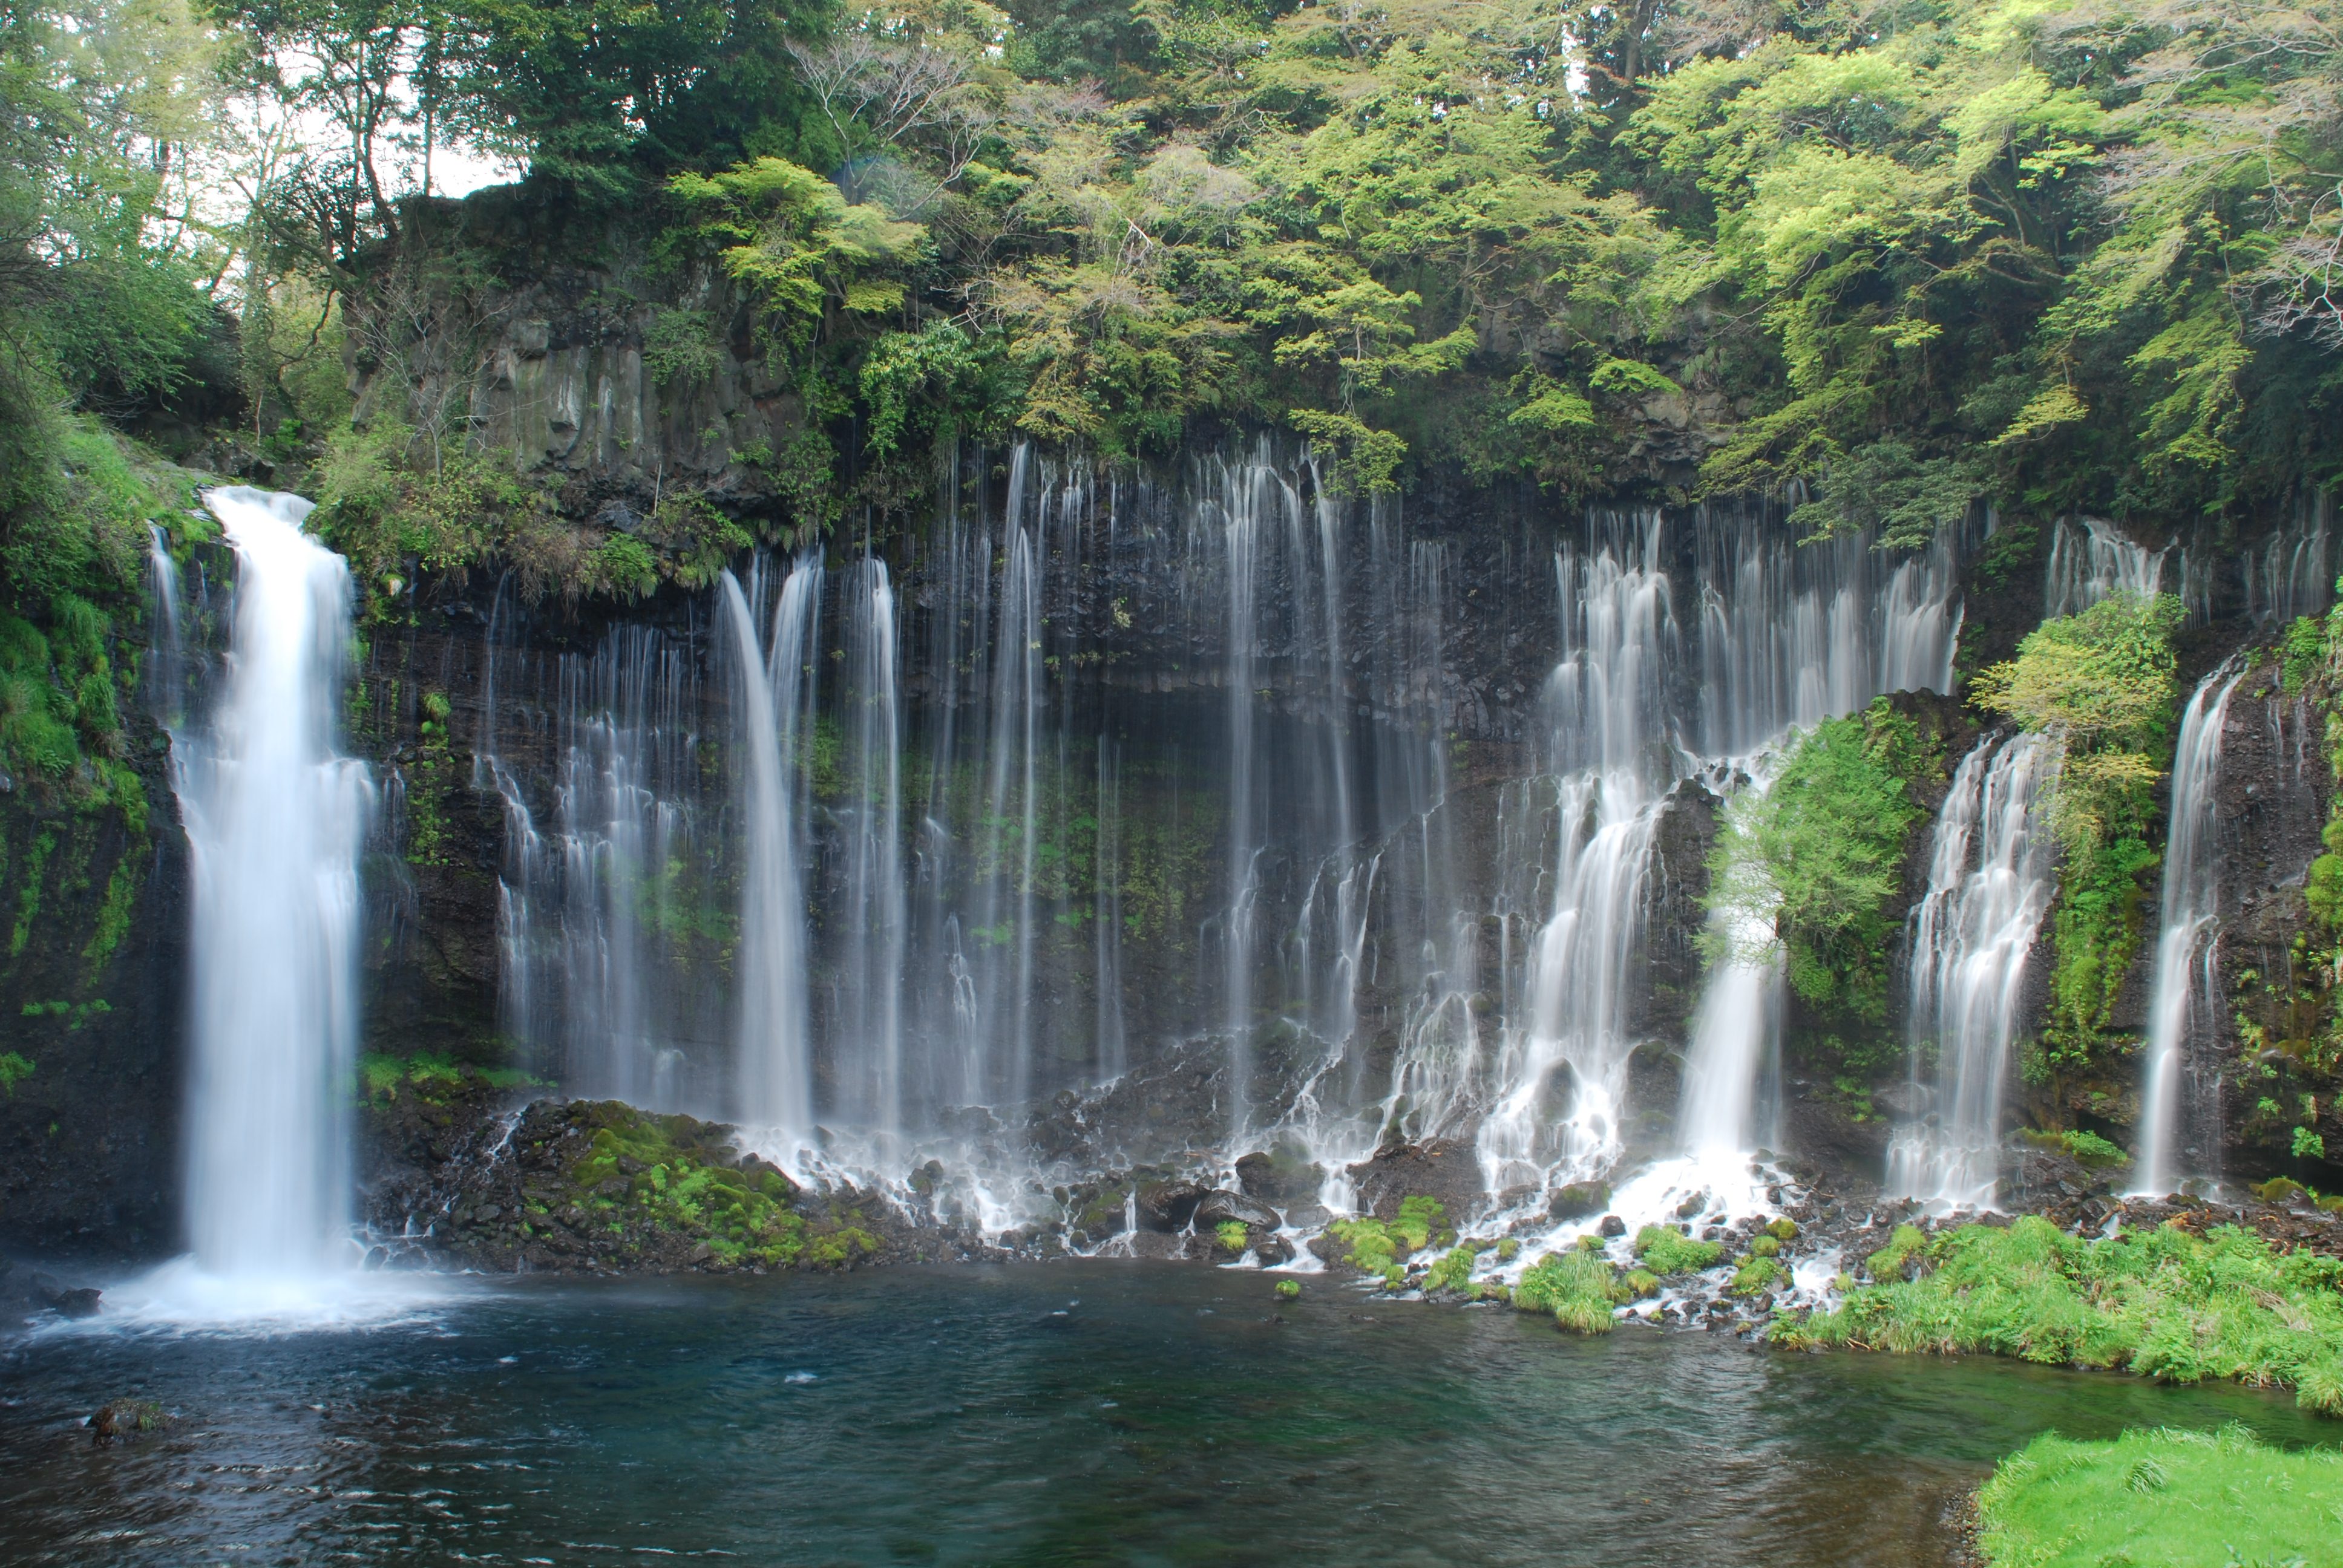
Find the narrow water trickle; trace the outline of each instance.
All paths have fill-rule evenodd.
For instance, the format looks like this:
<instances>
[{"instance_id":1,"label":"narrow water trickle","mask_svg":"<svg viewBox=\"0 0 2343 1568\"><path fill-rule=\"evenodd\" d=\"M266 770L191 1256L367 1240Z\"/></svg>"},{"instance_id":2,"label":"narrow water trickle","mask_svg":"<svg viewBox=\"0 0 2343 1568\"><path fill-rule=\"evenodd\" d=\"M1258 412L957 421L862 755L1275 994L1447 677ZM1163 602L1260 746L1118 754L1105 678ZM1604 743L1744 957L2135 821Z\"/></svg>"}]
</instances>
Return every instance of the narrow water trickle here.
<instances>
[{"instance_id":1,"label":"narrow water trickle","mask_svg":"<svg viewBox=\"0 0 2343 1568\"><path fill-rule=\"evenodd\" d=\"M206 494L239 564L224 682L206 723L174 739L173 776L192 852L193 1054L187 1125L187 1231L198 1267L216 1275L297 1280L350 1263L351 1182L346 1081L353 1068L357 1036L356 949L359 917L358 856L374 796L367 767L336 749L344 660L349 632L349 577L343 560L300 532L311 504L296 497L230 487Z\"/></svg>"},{"instance_id":2,"label":"narrow water trickle","mask_svg":"<svg viewBox=\"0 0 2343 1568\"><path fill-rule=\"evenodd\" d=\"M2246 671L2235 658L2201 680L2184 712L2172 772L2170 823L2165 855L2160 930L2154 964L2136 1178L2137 1193L2160 1196L2175 1190L2185 1175L2207 1173L2192 1139L2212 1140L2216 1130L2197 1115L2189 1082L2188 1048L2197 1031L2216 1027L2221 1012L2217 968L2218 876L2214 796L2228 705Z\"/></svg>"}]
</instances>

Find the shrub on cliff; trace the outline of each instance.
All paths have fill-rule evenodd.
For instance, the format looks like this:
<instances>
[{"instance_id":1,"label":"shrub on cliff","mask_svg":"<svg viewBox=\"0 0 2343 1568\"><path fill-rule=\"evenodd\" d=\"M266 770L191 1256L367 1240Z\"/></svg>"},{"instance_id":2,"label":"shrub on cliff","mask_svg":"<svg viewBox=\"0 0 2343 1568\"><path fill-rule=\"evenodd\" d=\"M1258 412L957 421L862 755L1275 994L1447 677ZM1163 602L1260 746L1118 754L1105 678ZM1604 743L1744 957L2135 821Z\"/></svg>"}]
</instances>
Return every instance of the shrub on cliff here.
<instances>
[{"instance_id":1,"label":"shrub on cliff","mask_svg":"<svg viewBox=\"0 0 2343 1568\"><path fill-rule=\"evenodd\" d=\"M2064 857L2053 927L2057 958L2052 979L2055 1020L2049 1042L2055 1051L2087 1053L2108 1017L2138 939L2139 876L2159 862L2147 839L2154 811L2153 789L2167 759L2177 689L2172 637L2184 617L2177 598L2118 593L2077 615L2049 620L2023 639L2015 658L1980 671L1970 684L1975 705L2062 741L2065 756L2047 805Z\"/></svg>"},{"instance_id":2,"label":"shrub on cliff","mask_svg":"<svg viewBox=\"0 0 2343 1568\"><path fill-rule=\"evenodd\" d=\"M1901 885L1906 837L1919 811L1907 796L1908 779L1934 764L1910 721L1881 699L1862 714L1823 721L1789 742L1769 787L1743 790L1727 808L1724 832L1709 860L1713 879L1706 903L1720 919L1710 930L1713 956L1760 961L1778 951L1785 957L1790 984L1810 1006L1840 1009L1872 1022L1885 1019L1893 929L1885 910Z\"/></svg>"},{"instance_id":3,"label":"shrub on cliff","mask_svg":"<svg viewBox=\"0 0 2343 1568\"><path fill-rule=\"evenodd\" d=\"M2069 1236L2038 1216L2024 1216L2005 1228L1969 1224L1928 1239L1907 1226L1869 1264L1875 1282L1850 1289L1837 1312L1773 1329L1775 1342L1801 1349L1834 1345L1907 1352L2001 1354L2039 1362L2122 1369L2174 1383L2226 1378L2263 1387L2294 1387L2299 1404L2325 1414L2343 1416L2343 1261L2304 1251L2278 1254L2260 1237L2235 1226L2218 1227L2202 1238L2170 1226L2089 1241ZM1901 1276L1916 1261L1918 1278Z\"/></svg>"}]
</instances>

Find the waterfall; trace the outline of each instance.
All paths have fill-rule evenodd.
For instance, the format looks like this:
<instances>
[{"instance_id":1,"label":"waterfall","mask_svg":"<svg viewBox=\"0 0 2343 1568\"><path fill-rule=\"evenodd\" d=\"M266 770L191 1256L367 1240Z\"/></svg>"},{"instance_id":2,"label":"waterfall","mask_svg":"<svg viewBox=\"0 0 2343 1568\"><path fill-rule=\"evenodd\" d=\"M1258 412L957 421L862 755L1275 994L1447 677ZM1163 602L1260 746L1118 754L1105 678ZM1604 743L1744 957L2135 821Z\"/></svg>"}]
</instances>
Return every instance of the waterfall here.
<instances>
[{"instance_id":1,"label":"waterfall","mask_svg":"<svg viewBox=\"0 0 2343 1568\"><path fill-rule=\"evenodd\" d=\"M845 867L835 1025L842 1117L890 1144L904 1130L902 990L906 934L906 909L900 851L901 740L898 712L895 597L886 563L866 558L849 570L844 591L848 658L845 763L849 794L841 809Z\"/></svg>"},{"instance_id":2,"label":"waterfall","mask_svg":"<svg viewBox=\"0 0 2343 1568\"><path fill-rule=\"evenodd\" d=\"M149 643L145 678L149 708L158 724L168 729L180 723L185 695L179 573L169 550L168 538L159 525L148 524L150 590L156 615Z\"/></svg>"},{"instance_id":3,"label":"waterfall","mask_svg":"<svg viewBox=\"0 0 2343 1568\"><path fill-rule=\"evenodd\" d=\"M1296 1144L1328 1171L1326 1201L1346 1201L1341 1172L1391 1137L1463 1141L1499 1189L1580 1179L1647 1147L1626 1121L1629 1059L1663 1024L1639 983L1665 826L1708 785L1755 771L1788 732L1901 688L1946 689L1961 620L1954 533L1919 553L1884 554L1865 537L1796 547L1763 508L1593 514L1555 549L1529 526L1475 543L1328 489L1307 453L1262 439L1127 481L1026 447L956 457L930 522L826 571L815 558L719 583L709 638L663 623L618 628L589 654L490 661L501 711L482 774L506 802L506 1027L543 1046L572 1091L699 1101L860 1181L898 1182L929 1157L944 1161L964 1218L989 1226L1031 1218L1052 1162L1199 1159L1194 1121L1210 1119L1212 1157ZM1720 978L1705 1010L1691 1138L1705 1149L1766 1138L1756 1081L1778 1036L1775 965ZM680 953L738 914L738 940L713 949L728 983L688 988ZM1158 1072L1169 1050L1195 1069L1183 1083L1106 1089L1134 1065ZM1531 601L1462 551L1518 548Z\"/></svg>"},{"instance_id":4,"label":"waterfall","mask_svg":"<svg viewBox=\"0 0 2343 1568\"><path fill-rule=\"evenodd\" d=\"M1587 553L1557 557L1564 655L1548 681L1554 756L1563 771L1553 785L1560 838L1550 906L1530 948L1523 1018L1503 1045L1495 1070L1501 1091L1477 1134L1480 1161L1491 1191L1588 1172L1614 1160L1622 1146L1619 1120L1630 1041L1624 1023L1628 967L1641 938L1650 859L1664 798L1654 780L1662 690L1678 643L1668 577L1659 567L1660 528L1655 519L1638 530L1604 529Z\"/></svg>"},{"instance_id":5,"label":"waterfall","mask_svg":"<svg viewBox=\"0 0 2343 1568\"><path fill-rule=\"evenodd\" d=\"M2227 707L2245 669L2235 658L2201 680L2186 709L2176 750L2171 786L2170 823L2164 861L2160 931L2156 950L2136 1178L2139 1193L2161 1196L2173 1189L2182 1174L2176 1154L2196 1156L2196 1149L2178 1147L2190 1135L2207 1136L2212 1129L2189 1126L2182 1083L2193 1029L2216 1030L2221 1014L2217 968L2218 876L2215 793Z\"/></svg>"},{"instance_id":6,"label":"waterfall","mask_svg":"<svg viewBox=\"0 0 2343 1568\"><path fill-rule=\"evenodd\" d=\"M2322 491L2297 519L2265 540L2258 550L2249 546L2242 554L2241 568L2247 617L2260 626L2285 625L2298 617L2320 613L2331 600L2337 572L2330 542L2331 498Z\"/></svg>"},{"instance_id":7,"label":"waterfall","mask_svg":"<svg viewBox=\"0 0 2343 1568\"><path fill-rule=\"evenodd\" d=\"M357 1041L357 855L373 802L367 769L335 749L351 591L346 563L301 532L309 502L239 487L206 492L239 563L224 685L204 729L175 739L172 769L192 857L193 1043L188 1113L187 1229L198 1266L214 1275L297 1277L327 1270L347 1244L352 1186L346 1107Z\"/></svg>"},{"instance_id":8,"label":"waterfall","mask_svg":"<svg viewBox=\"0 0 2343 1568\"><path fill-rule=\"evenodd\" d=\"M1991 1206L1998 1185L2001 1102L2023 976L2052 891L2053 839L2035 809L2056 778L2060 754L2057 743L2041 736L1981 740L1960 762L1934 829L1927 890L1912 918L1910 1029L1914 1040L1913 1088L1919 1091L1919 1047L1933 1041L1937 1060L1936 1114L1897 1128L1890 1145L1886 1192L1957 1208Z\"/></svg>"},{"instance_id":9,"label":"waterfall","mask_svg":"<svg viewBox=\"0 0 2343 1568\"><path fill-rule=\"evenodd\" d=\"M2056 524L2045 578L2045 618L2074 616L2117 592L2150 597L2160 591L2165 560L2171 549L2152 552L2121 535L2107 521L2086 518L2079 528L2065 518Z\"/></svg>"},{"instance_id":10,"label":"waterfall","mask_svg":"<svg viewBox=\"0 0 2343 1568\"><path fill-rule=\"evenodd\" d=\"M813 1127L813 1108L805 999L804 900L799 869L796 747L801 710L798 699L810 658L811 618L819 598L820 567L809 561L794 568L782 587L769 655L739 580L728 570L719 580L739 695L737 725L746 763L743 772L745 837L737 978L737 1114L751 1125L772 1131L775 1151L787 1159Z\"/></svg>"},{"instance_id":11,"label":"waterfall","mask_svg":"<svg viewBox=\"0 0 2343 1568\"><path fill-rule=\"evenodd\" d=\"M1226 497L1223 506L1227 583L1229 890L1222 941L1231 1088L1230 1136L1232 1142L1243 1138L1251 1119L1254 919L1260 892L1262 847L1256 832L1256 758L1259 722L1256 711L1257 599L1262 516L1289 498L1274 473L1262 466L1251 466L1223 478Z\"/></svg>"}]
</instances>

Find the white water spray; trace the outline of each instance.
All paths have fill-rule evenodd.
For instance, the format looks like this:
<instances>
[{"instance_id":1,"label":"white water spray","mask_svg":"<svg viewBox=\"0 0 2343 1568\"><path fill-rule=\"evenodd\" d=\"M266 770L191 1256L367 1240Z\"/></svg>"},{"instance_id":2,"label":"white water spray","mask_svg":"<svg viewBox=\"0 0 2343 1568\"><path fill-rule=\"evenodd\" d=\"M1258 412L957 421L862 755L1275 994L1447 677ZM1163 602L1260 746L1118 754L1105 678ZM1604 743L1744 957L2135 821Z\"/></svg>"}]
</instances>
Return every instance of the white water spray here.
<instances>
[{"instance_id":1,"label":"white water spray","mask_svg":"<svg viewBox=\"0 0 2343 1568\"><path fill-rule=\"evenodd\" d=\"M351 1178L346 1106L357 1038L356 950L359 916L357 856L373 801L367 769L334 749L349 620L347 565L299 530L311 504L294 497L231 487L206 495L239 561L226 685L207 728L174 745L174 779L191 847L193 875L193 1058L188 1121L187 1230L198 1267L214 1275L297 1280L348 1261Z\"/></svg>"}]
</instances>

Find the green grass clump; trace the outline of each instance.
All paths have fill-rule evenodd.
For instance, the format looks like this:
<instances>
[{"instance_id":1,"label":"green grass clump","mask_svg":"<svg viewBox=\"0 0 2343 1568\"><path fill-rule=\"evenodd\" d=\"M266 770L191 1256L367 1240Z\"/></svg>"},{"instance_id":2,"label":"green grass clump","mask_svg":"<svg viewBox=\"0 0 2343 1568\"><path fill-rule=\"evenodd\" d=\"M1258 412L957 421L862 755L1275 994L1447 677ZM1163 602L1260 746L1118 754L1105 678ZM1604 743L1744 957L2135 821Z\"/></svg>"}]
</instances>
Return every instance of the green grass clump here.
<instances>
[{"instance_id":1,"label":"green grass clump","mask_svg":"<svg viewBox=\"0 0 2343 1568\"><path fill-rule=\"evenodd\" d=\"M1512 1293L1512 1303L1518 1311L1552 1313L1560 1326L1583 1334L1608 1332L1613 1326L1613 1308L1625 1299L1611 1264L1597 1251L1576 1250L1546 1255L1528 1270Z\"/></svg>"},{"instance_id":2,"label":"green grass clump","mask_svg":"<svg viewBox=\"0 0 2343 1568\"><path fill-rule=\"evenodd\" d=\"M2005 1229L1971 1224L1905 1247L1905 1230L1871 1262L1875 1283L1855 1288L1836 1312L1775 1328L1775 1339L1796 1349L1833 1345L1921 1353L1996 1353L2045 1363L2123 1369L2173 1383L2224 1378L2261 1387L2293 1387L2303 1408L2343 1416L2343 1261L2300 1251L2280 1254L2250 1231L2225 1225L2200 1238L2170 1226L2103 1240L2070 1237L2037 1216L2024 1216ZM1882 1255L1900 1251L1925 1264L1919 1278L1909 1281L1879 1267Z\"/></svg>"},{"instance_id":3,"label":"green grass clump","mask_svg":"<svg viewBox=\"0 0 2343 1568\"><path fill-rule=\"evenodd\" d=\"M1757 1258L1773 1258L1778 1256L1781 1247L1781 1241L1772 1234L1762 1232L1753 1239L1751 1245L1752 1255Z\"/></svg>"},{"instance_id":4,"label":"green grass clump","mask_svg":"<svg viewBox=\"0 0 2343 1568\"><path fill-rule=\"evenodd\" d=\"M1291 1301L1298 1299L1302 1292L1302 1288L1299 1282L1291 1279L1280 1280L1273 1288L1274 1295L1282 1301Z\"/></svg>"},{"instance_id":5,"label":"green grass clump","mask_svg":"<svg viewBox=\"0 0 2343 1568\"><path fill-rule=\"evenodd\" d=\"M1452 1248L1432 1265L1423 1282L1425 1291L1463 1290L1468 1286L1477 1252L1486 1248L1487 1242L1467 1242Z\"/></svg>"},{"instance_id":6,"label":"green grass clump","mask_svg":"<svg viewBox=\"0 0 2343 1568\"><path fill-rule=\"evenodd\" d=\"M494 1089L522 1087L536 1082L525 1073L507 1070L477 1071L458 1064L451 1058L427 1052L406 1058L381 1053L367 1053L360 1057L357 1069L361 1097L367 1101L395 1101L399 1098L402 1085L410 1087L425 1103L444 1104L450 1093L460 1088L468 1076L478 1077Z\"/></svg>"},{"instance_id":7,"label":"green grass clump","mask_svg":"<svg viewBox=\"0 0 2343 1568\"><path fill-rule=\"evenodd\" d=\"M1895 1228L1888 1245L1869 1254L1865 1264L1874 1280L1883 1282L1900 1277L1907 1261L1926 1250L1926 1237L1916 1225L1903 1224Z\"/></svg>"},{"instance_id":8,"label":"green grass clump","mask_svg":"<svg viewBox=\"0 0 2343 1568\"><path fill-rule=\"evenodd\" d=\"M2076 1442L2047 1432L2001 1462L1980 1495L1980 1546L1986 1563L2004 1568L2096 1568L2103 1563L2148 1568L2187 1564L2280 1565L2335 1563L2338 1520L2343 1518L2343 1455L2332 1451L2285 1452L2260 1444L2243 1427L2232 1425L2215 1434L2169 1430L2132 1430L2109 1442Z\"/></svg>"},{"instance_id":9,"label":"green grass clump","mask_svg":"<svg viewBox=\"0 0 2343 1568\"><path fill-rule=\"evenodd\" d=\"M1243 1253L1248 1244L1247 1227L1241 1221L1231 1220L1218 1222L1215 1227L1216 1239L1222 1250L1234 1253Z\"/></svg>"},{"instance_id":10,"label":"green grass clump","mask_svg":"<svg viewBox=\"0 0 2343 1568\"><path fill-rule=\"evenodd\" d=\"M1738 1265L1729 1287L1734 1294L1746 1296L1756 1294L1788 1278L1788 1272L1773 1256L1753 1255Z\"/></svg>"},{"instance_id":11,"label":"green grass clump","mask_svg":"<svg viewBox=\"0 0 2343 1568\"><path fill-rule=\"evenodd\" d=\"M1623 1284L1634 1299L1648 1298L1658 1293L1659 1278L1648 1269L1638 1268L1627 1271Z\"/></svg>"},{"instance_id":12,"label":"green grass clump","mask_svg":"<svg viewBox=\"0 0 2343 1568\"><path fill-rule=\"evenodd\" d=\"M0 1089L11 1099L17 1084L33 1075L35 1070L35 1062L13 1050L0 1055Z\"/></svg>"},{"instance_id":13,"label":"green grass clump","mask_svg":"<svg viewBox=\"0 0 2343 1568\"><path fill-rule=\"evenodd\" d=\"M1721 1243L1691 1239L1673 1228L1654 1224L1643 1227L1636 1236L1634 1249L1637 1258L1654 1272L1664 1275L1697 1271L1715 1266L1723 1257L1724 1250Z\"/></svg>"}]
</instances>

